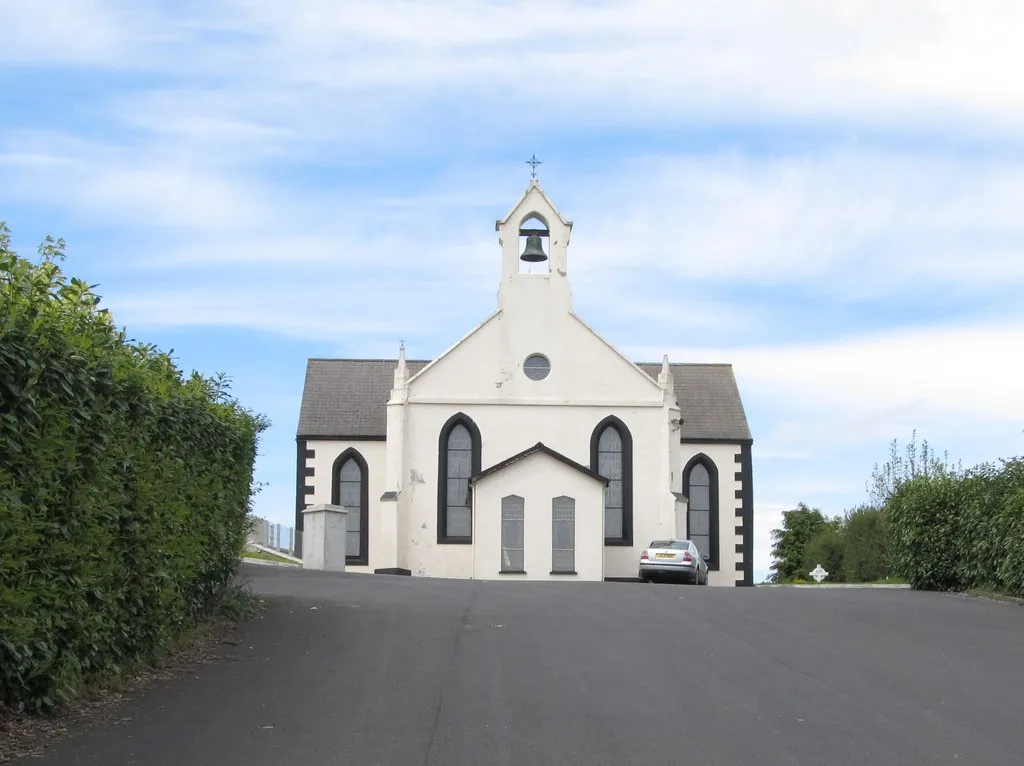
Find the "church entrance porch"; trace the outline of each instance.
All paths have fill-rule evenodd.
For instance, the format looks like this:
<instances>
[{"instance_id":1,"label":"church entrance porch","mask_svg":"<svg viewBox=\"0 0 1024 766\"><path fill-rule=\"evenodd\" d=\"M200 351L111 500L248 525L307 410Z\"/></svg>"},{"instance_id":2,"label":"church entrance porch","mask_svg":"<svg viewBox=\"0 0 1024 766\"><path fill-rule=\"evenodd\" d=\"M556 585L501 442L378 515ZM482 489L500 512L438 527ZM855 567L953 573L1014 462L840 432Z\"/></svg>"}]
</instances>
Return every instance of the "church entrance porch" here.
<instances>
[{"instance_id":1,"label":"church entrance porch","mask_svg":"<svg viewBox=\"0 0 1024 766\"><path fill-rule=\"evenodd\" d=\"M604 479L589 469L539 444L490 468L473 477L473 578L478 579L517 579L540 580L567 578L598 581L604 578Z\"/></svg>"}]
</instances>

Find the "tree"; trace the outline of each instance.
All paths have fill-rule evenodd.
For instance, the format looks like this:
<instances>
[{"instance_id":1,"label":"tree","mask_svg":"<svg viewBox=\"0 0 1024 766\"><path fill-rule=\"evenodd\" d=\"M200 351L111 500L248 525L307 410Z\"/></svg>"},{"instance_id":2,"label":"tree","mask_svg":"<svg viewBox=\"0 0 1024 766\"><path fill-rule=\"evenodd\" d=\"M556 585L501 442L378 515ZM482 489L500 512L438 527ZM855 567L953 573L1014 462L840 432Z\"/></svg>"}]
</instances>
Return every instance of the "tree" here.
<instances>
[{"instance_id":1,"label":"tree","mask_svg":"<svg viewBox=\"0 0 1024 766\"><path fill-rule=\"evenodd\" d=\"M772 530L771 535L773 542L772 552L773 562L771 568L774 574L773 581L778 582L787 582L802 574L808 546L817 535L830 524L819 509L812 509L801 502L795 509L783 512L782 528Z\"/></svg>"},{"instance_id":2,"label":"tree","mask_svg":"<svg viewBox=\"0 0 1024 766\"><path fill-rule=\"evenodd\" d=\"M885 578L889 575L890 565L889 549L885 524L885 518L881 510L864 504L847 512L844 527L844 565L845 575L848 582L868 582Z\"/></svg>"},{"instance_id":3,"label":"tree","mask_svg":"<svg viewBox=\"0 0 1024 766\"><path fill-rule=\"evenodd\" d=\"M828 573L825 581L836 582L846 581L844 568L845 548L843 530L838 524L827 522L807 545L803 561L803 572L808 573L813 570L820 564Z\"/></svg>"},{"instance_id":4,"label":"tree","mask_svg":"<svg viewBox=\"0 0 1024 766\"><path fill-rule=\"evenodd\" d=\"M899 455L897 439L890 442L890 458L882 467L876 463L870 480L865 484L873 507L883 508L902 485L920 476L928 478L957 477L963 474L962 465L950 466L948 453L943 453L941 460L931 448L927 440L923 440L919 447L915 429L905 449L906 457Z\"/></svg>"}]
</instances>

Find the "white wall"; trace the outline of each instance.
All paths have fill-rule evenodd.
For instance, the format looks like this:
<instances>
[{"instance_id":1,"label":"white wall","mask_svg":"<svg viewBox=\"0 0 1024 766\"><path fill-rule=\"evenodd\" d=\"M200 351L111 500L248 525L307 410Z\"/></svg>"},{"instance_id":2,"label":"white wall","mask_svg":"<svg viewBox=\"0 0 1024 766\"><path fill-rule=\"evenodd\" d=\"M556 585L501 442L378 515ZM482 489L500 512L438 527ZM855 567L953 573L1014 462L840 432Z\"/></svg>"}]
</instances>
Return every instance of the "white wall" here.
<instances>
[{"instance_id":1,"label":"white wall","mask_svg":"<svg viewBox=\"0 0 1024 766\"><path fill-rule=\"evenodd\" d=\"M314 494L305 496L305 504L330 504L332 499L332 470L335 459L349 448L357 450L366 462L368 470L369 529L368 533L369 565L347 565L347 571L358 572L372 572L374 568L393 564L378 562L376 552L382 550L382 527L380 521L380 498L385 490L386 446L385 441L355 441L308 440L306 447L315 451L314 457L307 460L305 465L314 467L314 475L305 479L306 485L314 487Z\"/></svg>"},{"instance_id":2,"label":"white wall","mask_svg":"<svg viewBox=\"0 0 1024 766\"><path fill-rule=\"evenodd\" d=\"M474 579L516 580L602 580L604 551L603 510L604 488L603 483L543 453L536 453L478 482L474 490L474 564L473 575ZM501 498L507 495L518 495L524 498L524 567L526 574L501 574ZM552 574L552 499L562 494L575 499L575 575Z\"/></svg>"},{"instance_id":3,"label":"white wall","mask_svg":"<svg viewBox=\"0 0 1024 766\"><path fill-rule=\"evenodd\" d=\"M402 498L406 504L409 542L406 563L398 562L414 574L445 577L470 577L472 572L472 552L467 545L437 544L437 484L439 434L446 421L457 412L463 412L473 419L481 433L481 466L485 469L528 448L539 441L579 463L589 467L591 435L597 424L609 414L615 414L629 427L633 440L633 476L634 542L642 546L654 538L675 534L674 499L666 505L667 488L661 480L660 466L664 456L659 446L663 410L659 408L540 407L525 405L466 405L462 407L411 404L406 435L406 467ZM605 575L611 577L635 577L640 547L613 547L605 549Z\"/></svg>"},{"instance_id":4,"label":"white wall","mask_svg":"<svg viewBox=\"0 0 1024 766\"><path fill-rule=\"evenodd\" d=\"M677 470L681 472L683 468L695 455L704 454L715 464L718 474L718 508L719 516L718 551L719 569L710 573L709 585L734 586L737 580L741 580L744 574L736 568L736 563L742 560L741 554L736 553L736 545L743 543L742 536L735 533L735 527L740 526L743 520L736 515L736 509L741 508L741 500L735 497L736 491L741 489L743 483L735 480L735 473L740 471L741 465L735 458L742 451L739 444L683 444L683 458ZM682 528L678 531L679 536L684 536L686 529Z\"/></svg>"},{"instance_id":5,"label":"white wall","mask_svg":"<svg viewBox=\"0 0 1024 766\"><path fill-rule=\"evenodd\" d=\"M450 403L473 401L484 403L535 403L540 405L585 404L623 404L646 403L661 406L662 390L648 375L623 358L571 314L551 310L544 298L544 290L526 291L535 299L519 309L508 309L492 317L460 345L422 371L410 383L409 402ZM551 362L551 374L544 380L532 381L522 373L522 362L532 353L544 354ZM541 281L545 277L528 277Z\"/></svg>"}]
</instances>

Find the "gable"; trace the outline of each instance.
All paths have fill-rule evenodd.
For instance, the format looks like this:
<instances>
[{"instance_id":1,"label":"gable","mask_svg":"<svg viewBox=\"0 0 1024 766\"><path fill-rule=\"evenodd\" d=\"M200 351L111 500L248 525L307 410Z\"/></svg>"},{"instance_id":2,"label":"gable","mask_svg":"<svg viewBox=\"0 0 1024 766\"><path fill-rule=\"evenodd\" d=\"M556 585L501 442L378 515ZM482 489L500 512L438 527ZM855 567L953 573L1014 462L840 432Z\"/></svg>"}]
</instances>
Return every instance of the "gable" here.
<instances>
[{"instance_id":1,"label":"gable","mask_svg":"<svg viewBox=\"0 0 1024 766\"><path fill-rule=\"evenodd\" d=\"M297 431L298 438L331 438L384 439L386 435L386 404L390 397L397 360L309 359L307 365ZM675 384L675 392L684 422L680 430L681 441L719 440L740 442L750 441L751 436L732 366L728 364L675 363L670 365ZM661 363L638 363L638 368L655 382L661 369ZM410 374L420 373L430 362L425 360L407 361ZM585 379L599 379L603 372L599 367L587 369Z\"/></svg>"},{"instance_id":2,"label":"gable","mask_svg":"<svg viewBox=\"0 0 1024 766\"><path fill-rule=\"evenodd\" d=\"M514 403L662 404L663 394L656 381L639 369L575 315L539 299L534 310L499 311L409 382L409 402L423 401ZM532 380L522 371L525 360L536 353L549 360L551 372L544 380Z\"/></svg>"},{"instance_id":3,"label":"gable","mask_svg":"<svg viewBox=\"0 0 1024 766\"><path fill-rule=\"evenodd\" d=\"M536 455L542 456L560 463L568 468L578 472L605 485L609 483L608 479L602 476L595 471L548 447L541 442L534 445L486 469L472 477L470 481L475 484L501 472L508 468Z\"/></svg>"}]
</instances>

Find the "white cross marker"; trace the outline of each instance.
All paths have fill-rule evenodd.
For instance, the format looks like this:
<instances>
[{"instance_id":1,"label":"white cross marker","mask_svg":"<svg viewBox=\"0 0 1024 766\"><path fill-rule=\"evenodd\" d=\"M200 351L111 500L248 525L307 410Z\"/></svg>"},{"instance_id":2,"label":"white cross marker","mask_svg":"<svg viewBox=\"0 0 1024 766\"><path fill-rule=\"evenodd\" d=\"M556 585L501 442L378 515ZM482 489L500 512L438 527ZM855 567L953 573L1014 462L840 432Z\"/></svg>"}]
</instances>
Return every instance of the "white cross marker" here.
<instances>
[{"instance_id":1,"label":"white cross marker","mask_svg":"<svg viewBox=\"0 0 1024 766\"><path fill-rule=\"evenodd\" d=\"M814 570L812 570L809 574L819 583L825 579L829 574L826 570L822 568L821 564L819 563Z\"/></svg>"}]
</instances>

